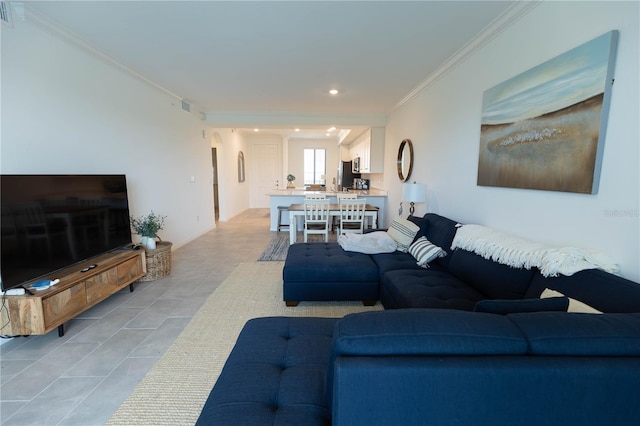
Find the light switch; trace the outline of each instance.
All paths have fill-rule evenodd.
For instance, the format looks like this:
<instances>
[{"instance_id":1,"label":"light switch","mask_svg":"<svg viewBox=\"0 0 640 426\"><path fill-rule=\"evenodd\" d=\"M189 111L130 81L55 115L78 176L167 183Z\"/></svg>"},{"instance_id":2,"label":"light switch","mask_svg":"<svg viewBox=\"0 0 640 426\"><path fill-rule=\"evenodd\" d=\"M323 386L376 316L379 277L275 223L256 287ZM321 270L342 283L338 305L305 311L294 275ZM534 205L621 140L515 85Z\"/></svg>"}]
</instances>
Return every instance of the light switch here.
<instances>
[{"instance_id":1,"label":"light switch","mask_svg":"<svg viewBox=\"0 0 640 426\"><path fill-rule=\"evenodd\" d=\"M195 183L195 176L191 176L190 178L190 182L193 183Z\"/></svg>"}]
</instances>

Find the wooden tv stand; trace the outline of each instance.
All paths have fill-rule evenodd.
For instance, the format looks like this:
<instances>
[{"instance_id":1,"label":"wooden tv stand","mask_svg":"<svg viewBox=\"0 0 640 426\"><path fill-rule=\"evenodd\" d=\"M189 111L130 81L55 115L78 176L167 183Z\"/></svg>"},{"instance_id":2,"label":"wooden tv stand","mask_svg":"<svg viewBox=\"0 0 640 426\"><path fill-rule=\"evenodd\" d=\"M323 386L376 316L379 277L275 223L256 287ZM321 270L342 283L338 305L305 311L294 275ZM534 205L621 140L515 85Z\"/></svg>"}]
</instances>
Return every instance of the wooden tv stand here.
<instances>
[{"instance_id":1,"label":"wooden tv stand","mask_svg":"<svg viewBox=\"0 0 640 426\"><path fill-rule=\"evenodd\" d=\"M48 289L39 291L31 290L32 295L28 293L20 296L0 296L4 299L0 308L0 334L13 336L45 334L57 328L60 336L64 335L64 323L129 285L132 292L134 282L146 274L145 250L127 250L123 249L100 255L56 272L44 278L53 280L57 278L61 281ZM34 282L27 282L23 287L27 288Z\"/></svg>"}]
</instances>

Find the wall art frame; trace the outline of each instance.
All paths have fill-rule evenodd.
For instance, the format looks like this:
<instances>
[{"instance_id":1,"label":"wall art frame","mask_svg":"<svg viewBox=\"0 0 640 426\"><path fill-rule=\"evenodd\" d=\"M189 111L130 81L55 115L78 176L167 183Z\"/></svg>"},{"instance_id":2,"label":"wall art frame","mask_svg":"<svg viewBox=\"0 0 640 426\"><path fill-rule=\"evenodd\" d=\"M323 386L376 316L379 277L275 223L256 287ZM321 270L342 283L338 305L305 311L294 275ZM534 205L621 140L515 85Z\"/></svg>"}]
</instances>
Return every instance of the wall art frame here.
<instances>
[{"instance_id":1,"label":"wall art frame","mask_svg":"<svg viewBox=\"0 0 640 426\"><path fill-rule=\"evenodd\" d=\"M598 190L613 77L618 31L613 30L491 88L483 93L477 185L595 194Z\"/></svg>"}]
</instances>

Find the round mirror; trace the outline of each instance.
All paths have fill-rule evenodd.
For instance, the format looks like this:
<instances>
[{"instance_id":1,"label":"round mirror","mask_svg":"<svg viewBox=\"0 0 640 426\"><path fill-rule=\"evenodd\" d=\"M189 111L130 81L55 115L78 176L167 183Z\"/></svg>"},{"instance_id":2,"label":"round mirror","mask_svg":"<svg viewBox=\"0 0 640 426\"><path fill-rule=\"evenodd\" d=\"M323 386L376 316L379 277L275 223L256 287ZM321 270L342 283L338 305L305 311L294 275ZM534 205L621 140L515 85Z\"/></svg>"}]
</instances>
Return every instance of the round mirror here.
<instances>
[{"instance_id":1,"label":"round mirror","mask_svg":"<svg viewBox=\"0 0 640 426\"><path fill-rule=\"evenodd\" d=\"M410 177L412 172L413 164L413 148L411 140L406 139L401 142L398 152L397 161L397 169L399 178L402 182L406 182Z\"/></svg>"}]
</instances>

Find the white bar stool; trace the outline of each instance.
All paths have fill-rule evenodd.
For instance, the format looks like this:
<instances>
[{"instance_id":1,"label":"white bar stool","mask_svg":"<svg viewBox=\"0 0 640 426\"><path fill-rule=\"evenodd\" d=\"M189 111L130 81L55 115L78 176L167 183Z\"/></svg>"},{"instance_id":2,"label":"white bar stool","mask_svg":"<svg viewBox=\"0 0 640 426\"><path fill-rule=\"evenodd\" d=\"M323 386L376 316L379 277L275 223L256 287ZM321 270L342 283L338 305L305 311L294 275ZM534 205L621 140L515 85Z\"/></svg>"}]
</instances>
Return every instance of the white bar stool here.
<instances>
[{"instance_id":1,"label":"white bar stool","mask_svg":"<svg viewBox=\"0 0 640 426\"><path fill-rule=\"evenodd\" d=\"M284 224L282 223L282 219L283 211L288 213L289 206L278 206L278 219L277 232L280 232L281 228L284 228L288 230L290 225L288 224Z\"/></svg>"}]
</instances>

